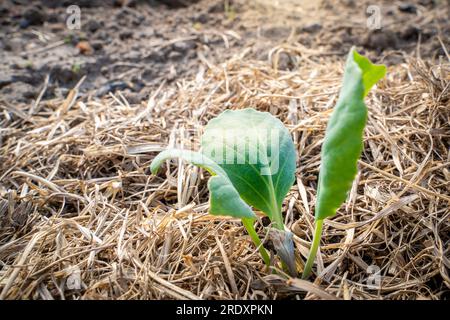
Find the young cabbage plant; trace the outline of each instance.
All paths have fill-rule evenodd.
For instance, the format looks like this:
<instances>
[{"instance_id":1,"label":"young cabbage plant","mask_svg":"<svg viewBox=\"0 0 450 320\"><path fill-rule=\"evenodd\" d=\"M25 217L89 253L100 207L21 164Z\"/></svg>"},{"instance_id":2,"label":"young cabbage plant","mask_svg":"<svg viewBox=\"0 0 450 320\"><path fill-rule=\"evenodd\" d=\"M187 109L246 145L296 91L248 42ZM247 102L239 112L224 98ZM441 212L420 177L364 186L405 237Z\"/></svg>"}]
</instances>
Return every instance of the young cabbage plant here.
<instances>
[{"instance_id":1,"label":"young cabbage plant","mask_svg":"<svg viewBox=\"0 0 450 320\"><path fill-rule=\"evenodd\" d=\"M240 218L254 243L258 248L266 265L270 265L270 259L254 228L254 224L256 217L250 206L262 211L273 222L273 226L284 233L284 225L281 212L282 203L295 179L296 154L291 135L282 122L267 112L260 112L249 108L240 110L226 110L206 125L201 142L201 152L197 152L175 149L169 149L162 152L154 159L151 165L152 174L156 174L162 163L169 158L181 158L208 171L212 175L207 184L210 192L209 207L209 213L215 215L224 215ZM296 273L292 239L286 236L284 241L277 241L282 244L279 255L291 274Z\"/></svg>"},{"instance_id":2,"label":"young cabbage plant","mask_svg":"<svg viewBox=\"0 0 450 320\"><path fill-rule=\"evenodd\" d=\"M336 105L329 120L321 152L321 165L319 175L315 213L315 230L309 254L302 277L305 279L309 277L319 245L322 232L322 228L324 219L335 215L337 210L345 200L350 189L357 172L357 163L363 148L363 133L367 118L368 112L364 99L374 84L384 77L386 70L386 66L372 64L366 57L359 55L353 48L347 58L343 80L343 85Z\"/></svg>"},{"instance_id":3,"label":"young cabbage plant","mask_svg":"<svg viewBox=\"0 0 450 320\"><path fill-rule=\"evenodd\" d=\"M282 201L295 181L296 152L289 132L280 121L269 113L248 109L234 111L228 110L209 122L205 129L201 144L201 152L173 149L164 150L152 161L151 170L155 175L163 162L171 158L181 158L208 171L212 175L207 184L210 192L209 213L215 215L226 215L242 219L244 225L266 264L270 265L270 259L254 228L254 224L256 217L250 206L262 211L272 222L279 232L275 234L273 242L281 259L291 275L296 275L295 257L293 251L292 235L284 232L284 225L281 212ZM363 149L362 137L367 117L367 109L364 103L364 98L375 83L385 75L386 70L384 65L375 65L352 49L347 59L340 96L329 121L322 149L315 216L316 224L313 240L302 277L306 278L310 275L320 241L324 219L333 216L345 200L357 171L357 161Z\"/></svg>"}]
</instances>

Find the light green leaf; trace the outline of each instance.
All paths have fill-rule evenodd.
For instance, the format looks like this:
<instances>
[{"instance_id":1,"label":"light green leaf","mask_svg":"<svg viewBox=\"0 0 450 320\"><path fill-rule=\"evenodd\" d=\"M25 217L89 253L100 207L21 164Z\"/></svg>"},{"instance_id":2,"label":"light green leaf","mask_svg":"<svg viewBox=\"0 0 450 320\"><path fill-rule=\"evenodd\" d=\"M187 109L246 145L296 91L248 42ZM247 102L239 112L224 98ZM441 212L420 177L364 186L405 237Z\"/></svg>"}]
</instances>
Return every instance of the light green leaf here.
<instances>
[{"instance_id":1,"label":"light green leaf","mask_svg":"<svg viewBox=\"0 0 450 320\"><path fill-rule=\"evenodd\" d=\"M200 153L191 151L175 149L169 149L160 153L152 162L150 167L153 174L156 174L163 162L171 158L180 158L188 162L205 169L210 172L212 176L208 182L208 188L210 191L210 206L209 213L215 215L226 215L238 218L255 218L255 215L251 208L241 199L238 192L235 188L225 172L221 167L217 165L214 161Z\"/></svg>"},{"instance_id":2,"label":"light green leaf","mask_svg":"<svg viewBox=\"0 0 450 320\"><path fill-rule=\"evenodd\" d=\"M275 221L280 229L283 225L281 219L281 207L283 200L293 183L295 178L296 153L292 139L289 132L285 127L282 122L267 112L260 112L253 109L227 110L208 123L202 138L202 153L208 156L221 166L242 198L249 204L262 211Z\"/></svg>"},{"instance_id":3,"label":"light green leaf","mask_svg":"<svg viewBox=\"0 0 450 320\"><path fill-rule=\"evenodd\" d=\"M380 65L372 64L368 58L361 55L355 50L351 50L353 51L353 59L359 67L362 72L363 84L364 88L364 92L363 96L365 97L368 93L372 87L374 85L381 79L385 76L386 71L386 67L384 65Z\"/></svg>"},{"instance_id":4,"label":"light green leaf","mask_svg":"<svg viewBox=\"0 0 450 320\"><path fill-rule=\"evenodd\" d=\"M367 108L364 103L364 98L372 86L385 75L386 70L385 66L372 64L368 59L360 55L356 51L352 50L349 55L346 64L344 75L343 84L338 101L329 120L321 153L321 165L318 186L315 216L317 221L334 215L336 211L345 200L350 189L354 178L357 172L357 161L361 154L363 146L363 133L367 117Z\"/></svg>"}]
</instances>

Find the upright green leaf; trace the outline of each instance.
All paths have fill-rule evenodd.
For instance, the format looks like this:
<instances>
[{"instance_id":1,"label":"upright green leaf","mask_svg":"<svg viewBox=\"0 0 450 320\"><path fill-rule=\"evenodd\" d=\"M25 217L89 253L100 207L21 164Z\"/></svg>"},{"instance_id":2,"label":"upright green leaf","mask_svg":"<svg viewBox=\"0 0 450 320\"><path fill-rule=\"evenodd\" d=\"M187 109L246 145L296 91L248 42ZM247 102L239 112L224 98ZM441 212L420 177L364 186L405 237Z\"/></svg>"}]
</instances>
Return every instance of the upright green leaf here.
<instances>
[{"instance_id":1,"label":"upright green leaf","mask_svg":"<svg viewBox=\"0 0 450 320\"><path fill-rule=\"evenodd\" d=\"M353 54L353 59L356 63L360 69L362 73L362 78L364 89L363 98L366 96L372 87L374 85L381 79L385 76L386 71L386 67L383 65L377 65L372 63L368 58L361 55L355 50L352 50Z\"/></svg>"},{"instance_id":2,"label":"upright green leaf","mask_svg":"<svg viewBox=\"0 0 450 320\"><path fill-rule=\"evenodd\" d=\"M357 171L357 161L361 154L363 146L363 132L367 118L367 108L364 102L364 98L375 83L384 77L386 70L385 66L372 64L368 59L360 55L352 49L348 57L344 74L343 84L338 101L329 120L321 153L321 165L318 186L315 216L317 221L334 215L336 211L345 200Z\"/></svg>"},{"instance_id":3,"label":"upright green leaf","mask_svg":"<svg viewBox=\"0 0 450 320\"><path fill-rule=\"evenodd\" d=\"M281 207L283 200L293 183L295 178L296 153L292 139L289 132L285 127L282 122L267 112L260 112L253 109L243 109L241 110L227 110L208 123L202 138L202 153L208 156L221 166L242 198L249 204L267 214L270 218L275 220L281 230L283 225L281 219Z\"/></svg>"},{"instance_id":4,"label":"upright green leaf","mask_svg":"<svg viewBox=\"0 0 450 320\"><path fill-rule=\"evenodd\" d=\"M251 209L242 199L225 172L221 167L217 165L214 161L200 153L191 151L175 149L169 149L160 153L152 162L150 167L153 174L156 174L163 162L168 159L173 158L180 158L186 161L203 168L210 172L212 175L208 182L208 188L210 191L210 207L209 212L214 215L226 215L239 218L255 218L255 215Z\"/></svg>"}]
</instances>

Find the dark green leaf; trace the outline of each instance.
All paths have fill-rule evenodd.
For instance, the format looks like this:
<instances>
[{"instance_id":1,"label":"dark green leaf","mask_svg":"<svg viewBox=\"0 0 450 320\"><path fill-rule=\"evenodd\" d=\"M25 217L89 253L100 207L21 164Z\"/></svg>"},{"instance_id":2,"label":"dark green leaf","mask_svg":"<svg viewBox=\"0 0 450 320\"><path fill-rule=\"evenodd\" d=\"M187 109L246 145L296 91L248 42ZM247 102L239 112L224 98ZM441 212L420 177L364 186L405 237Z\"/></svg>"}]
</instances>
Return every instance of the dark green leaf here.
<instances>
[{"instance_id":1,"label":"dark green leaf","mask_svg":"<svg viewBox=\"0 0 450 320\"><path fill-rule=\"evenodd\" d=\"M202 138L202 153L207 155L222 167L242 198L249 204L262 211L275 220L282 228L281 215L281 207L283 200L293 183L295 178L296 153L292 139L289 132L285 127L282 122L267 112L259 112L253 109L234 110L227 110L209 122Z\"/></svg>"}]
</instances>

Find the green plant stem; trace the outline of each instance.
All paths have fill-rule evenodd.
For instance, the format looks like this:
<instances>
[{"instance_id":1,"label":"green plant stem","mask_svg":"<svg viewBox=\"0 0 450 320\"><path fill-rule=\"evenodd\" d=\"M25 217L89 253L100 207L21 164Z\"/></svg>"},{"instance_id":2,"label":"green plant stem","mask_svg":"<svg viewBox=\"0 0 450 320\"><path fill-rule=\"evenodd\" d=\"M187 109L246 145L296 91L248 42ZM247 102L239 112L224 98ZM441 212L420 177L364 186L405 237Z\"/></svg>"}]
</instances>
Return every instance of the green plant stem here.
<instances>
[{"instance_id":1,"label":"green plant stem","mask_svg":"<svg viewBox=\"0 0 450 320\"><path fill-rule=\"evenodd\" d=\"M242 221L243 224L251 238L256 247L258 248L261 255L264 261L267 266L270 266L270 259L269 255L266 250L263 246L261 241L253 225L254 219L248 218L243 218Z\"/></svg>"},{"instance_id":2,"label":"green plant stem","mask_svg":"<svg viewBox=\"0 0 450 320\"><path fill-rule=\"evenodd\" d=\"M302 275L302 279L307 279L310 275L314 262L320 242L321 236L322 235L323 219L316 221L315 230L312 243L307 260L304 271Z\"/></svg>"},{"instance_id":3,"label":"green plant stem","mask_svg":"<svg viewBox=\"0 0 450 320\"><path fill-rule=\"evenodd\" d=\"M272 218L274 222L274 226L275 228L280 230L284 230L284 225L283 218L281 212L281 208L279 208L276 206L275 205L271 213Z\"/></svg>"},{"instance_id":4,"label":"green plant stem","mask_svg":"<svg viewBox=\"0 0 450 320\"><path fill-rule=\"evenodd\" d=\"M281 212L278 213L274 214L273 213L274 223L275 221L274 226L275 228L280 230L284 230L284 224L282 218Z\"/></svg>"}]
</instances>

